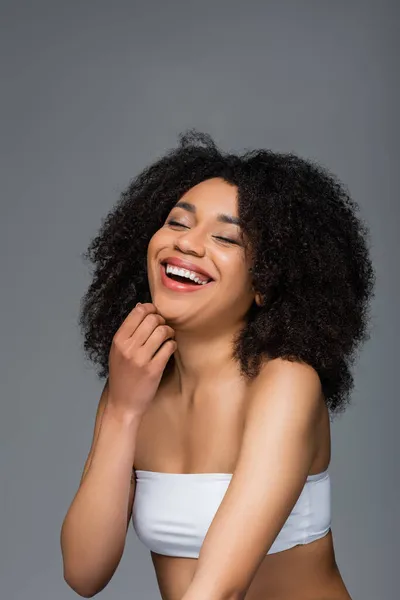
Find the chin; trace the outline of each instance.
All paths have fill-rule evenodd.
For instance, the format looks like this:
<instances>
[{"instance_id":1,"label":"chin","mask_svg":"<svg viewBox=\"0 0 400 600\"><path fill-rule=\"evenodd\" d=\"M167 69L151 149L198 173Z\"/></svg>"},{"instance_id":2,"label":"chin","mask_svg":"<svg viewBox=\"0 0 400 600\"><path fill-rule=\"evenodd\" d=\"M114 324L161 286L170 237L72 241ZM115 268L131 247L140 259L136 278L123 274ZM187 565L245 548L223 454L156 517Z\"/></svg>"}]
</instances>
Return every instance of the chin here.
<instances>
[{"instance_id":1,"label":"chin","mask_svg":"<svg viewBox=\"0 0 400 600\"><path fill-rule=\"evenodd\" d=\"M169 298L162 297L162 294L155 294L151 301L154 305L159 313L166 319L168 314L168 316L178 315L181 311L180 307L177 305L177 301L172 300Z\"/></svg>"}]
</instances>

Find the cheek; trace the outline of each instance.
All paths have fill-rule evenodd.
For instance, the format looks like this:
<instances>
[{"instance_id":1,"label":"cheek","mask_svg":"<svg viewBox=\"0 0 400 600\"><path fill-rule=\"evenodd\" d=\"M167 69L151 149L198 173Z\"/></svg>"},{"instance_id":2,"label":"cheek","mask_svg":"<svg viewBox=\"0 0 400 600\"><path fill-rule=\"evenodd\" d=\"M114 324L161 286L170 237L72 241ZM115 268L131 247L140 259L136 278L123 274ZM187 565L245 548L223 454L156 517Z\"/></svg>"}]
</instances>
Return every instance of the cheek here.
<instances>
[{"instance_id":1,"label":"cheek","mask_svg":"<svg viewBox=\"0 0 400 600\"><path fill-rule=\"evenodd\" d=\"M153 258L153 256L157 254L158 251L168 244L168 232L164 229L160 229L152 236L149 242L148 246L148 250L147 250L149 258Z\"/></svg>"},{"instance_id":2,"label":"cheek","mask_svg":"<svg viewBox=\"0 0 400 600\"><path fill-rule=\"evenodd\" d=\"M235 286L235 288L246 287L248 283L249 277L248 267L244 261L240 256L221 254L218 258L218 264L223 280L229 281L229 285Z\"/></svg>"},{"instance_id":3,"label":"cheek","mask_svg":"<svg viewBox=\"0 0 400 600\"><path fill-rule=\"evenodd\" d=\"M147 251L147 271L149 275L154 268L154 265L157 260L158 255L160 251L160 248L162 248L162 244L160 242L160 238L158 230L151 238L148 244Z\"/></svg>"},{"instance_id":4,"label":"cheek","mask_svg":"<svg viewBox=\"0 0 400 600\"><path fill-rule=\"evenodd\" d=\"M154 234L148 243L147 252L148 259L151 258L152 255L157 244L157 240L156 235L158 234Z\"/></svg>"}]
</instances>

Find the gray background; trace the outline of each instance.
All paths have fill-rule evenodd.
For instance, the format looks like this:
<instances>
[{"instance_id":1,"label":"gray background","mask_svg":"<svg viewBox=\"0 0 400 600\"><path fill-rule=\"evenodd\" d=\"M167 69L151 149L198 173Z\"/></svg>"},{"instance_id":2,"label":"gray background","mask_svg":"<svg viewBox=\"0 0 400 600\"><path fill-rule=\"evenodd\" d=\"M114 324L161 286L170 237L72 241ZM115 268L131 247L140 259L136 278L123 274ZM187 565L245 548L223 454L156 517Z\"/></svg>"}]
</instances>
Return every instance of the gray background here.
<instances>
[{"instance_id":1,"label":"gray background","mask_svg":"<svg viewBox=\"0 0 400 600\"><path fill-rule=\"evenodd\" d=\"M399 322L397 314L399 294L397 240L398 219L397 174L399 155L398 16L397 2L299 2L233 1L57 2L1 2L1 228L0 232L1 296L1 596L9 600L64 599L76 597L63 580L59 536L62 520L76 491L91 440L94 415L103 384L83 357L77 321L79 302L89 282L89 273L80 256L119 194L137 172L176 143L178 133L189 126L210 132L224 149L240 151L248 147L267 147L315 158L337 173L359 203L372 232L372 253L377 272L377 287L372 309L372 338L363 349L356 367L352 408L333 424L332 490L334 542L338 564L354 600L394 600L398 595L394 572L398 523L399 486L395 474L398 458L396 439L398 422L397 383ZM136 537L131 526L123 561L101 597L149 600L160 598L149 552Z\"/></svg>"}]
</instances>

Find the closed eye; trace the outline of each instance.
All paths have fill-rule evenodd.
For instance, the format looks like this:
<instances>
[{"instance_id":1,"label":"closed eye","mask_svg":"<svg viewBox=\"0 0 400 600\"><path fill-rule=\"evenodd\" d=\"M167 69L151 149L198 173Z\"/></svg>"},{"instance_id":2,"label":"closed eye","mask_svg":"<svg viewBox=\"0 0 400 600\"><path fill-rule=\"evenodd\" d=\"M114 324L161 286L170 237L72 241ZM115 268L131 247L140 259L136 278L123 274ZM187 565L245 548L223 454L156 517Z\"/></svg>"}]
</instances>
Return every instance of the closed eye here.
<instances>
[{"instance_id":1,"label":"closed eye","mask_svg":"<svg viewBox=\"0 0 400 600\"><path fill-rule=\"evenodd\" d=\"M234 240L220 236L213 236L218 239L219 239L228 243L237 244L239 243L235 240ZM171 220L167 221L167 224L177 226L186 227L188 227L174 220Z\"/></svg>"},{"instance_id":2,"label":"closed eye","mask_svg":"<svg viewBox=\"0 0 400 600\"><path fill-rule=\"evenodd\" d=\"M216 238L227 242L229 243L236 244L239 243L234 240L228 239L230 238L226 238L219 236L213 236L216 237Z\"/></svg>"}]
</instances>

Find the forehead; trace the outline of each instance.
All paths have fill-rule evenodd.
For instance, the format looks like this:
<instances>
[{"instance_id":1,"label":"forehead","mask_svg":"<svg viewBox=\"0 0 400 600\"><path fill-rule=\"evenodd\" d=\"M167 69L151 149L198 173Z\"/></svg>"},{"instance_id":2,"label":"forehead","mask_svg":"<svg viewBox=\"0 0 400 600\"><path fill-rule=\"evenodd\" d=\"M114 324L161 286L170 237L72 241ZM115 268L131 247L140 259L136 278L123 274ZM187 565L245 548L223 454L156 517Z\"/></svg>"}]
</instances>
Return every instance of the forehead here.
<instances>
[{"instance_id":1,"label":"forehead","mask_svg":"<svg viewBox=\"0 0 400 600\"><path fill-rule=\"evenodd\" d=\"M196 209L196 214L203 213L211 217L216 216L221 213L226 213L237 217L237 187L220 178L212 178L204 181L189 189L180 199L181 200L195 205Z\"/></svg>"}]
</instances>

